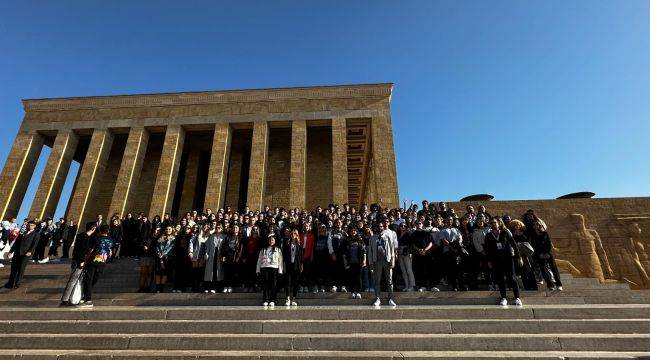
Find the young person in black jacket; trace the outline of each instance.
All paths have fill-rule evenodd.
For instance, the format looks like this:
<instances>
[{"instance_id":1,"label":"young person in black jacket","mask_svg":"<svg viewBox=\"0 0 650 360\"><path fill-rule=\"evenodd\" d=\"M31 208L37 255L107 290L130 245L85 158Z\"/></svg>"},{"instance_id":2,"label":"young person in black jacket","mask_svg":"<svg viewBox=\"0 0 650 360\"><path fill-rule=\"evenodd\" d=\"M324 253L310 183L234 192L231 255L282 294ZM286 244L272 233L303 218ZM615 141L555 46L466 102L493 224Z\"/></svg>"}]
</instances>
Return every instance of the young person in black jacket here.
<instances>
[{"instance_id":1,"label":"young person in black jacket","mask_svg":"<svg viewBox=\"0 0 650 360\"><path fill-rule=\"evenodd\" d=\"M531 244L535 250L533 255L537 262L543 277L549 290L563 290L560 276L553 253L553 246L545 226L540 222L533 222L532 224L533 230L530 238ZM549 272L550 271L553 277L552 280Z\"/></svg>"},{"instance_id":2,"label":"young person in black jacket","mask_svg":"<svg viewBox=\"0 0 650 360\"><path fill-rule=\"evenodd\" d=\"M29 259L33 254L40 238L40 233L36 229L36 223L33 221L29 221L27 231L25 234L21 234L16 240L11 249L13 256L11 264L10 276L8 281L5 285L5 288L14 289L18 289L24 273Z\"/></svg>"},{"instance_id":3,"label":"young person in black jacket","mask_svg":"<svg viewBox=\"0 0 650 360\"><path fill-rule=\"evenodd\" d=\"M519 266L523 266L523 262L519 255L518 248L510 231L506 229L502 222L499 222L497 218L492 218L489 223L490 227L490 231L485 235L485 244L484 248L488 259L488 265L492 272L493 279L498 285L501 297L500 306L508 306L506 295L506 280L513 291L515 298L515 305L522 306L522 302L519 296L519 288L517 283L514 279L514 260L517 259Z\"/></svg>"},{"instance_id":4,"label":"young person in black jacket","mask_svg":"<svg viewBox=\"0 0 650 360\"><path fill-rule=\"evenodd\" d=\"M294 229L290 234L289 241L284 244L283 249L283 256L285 275L285 292L287 298L285 304L287 306L297 306L296 297L301 284L301 275L303 268L303 248L298 230Z\"/></svg>"}]
</instances>

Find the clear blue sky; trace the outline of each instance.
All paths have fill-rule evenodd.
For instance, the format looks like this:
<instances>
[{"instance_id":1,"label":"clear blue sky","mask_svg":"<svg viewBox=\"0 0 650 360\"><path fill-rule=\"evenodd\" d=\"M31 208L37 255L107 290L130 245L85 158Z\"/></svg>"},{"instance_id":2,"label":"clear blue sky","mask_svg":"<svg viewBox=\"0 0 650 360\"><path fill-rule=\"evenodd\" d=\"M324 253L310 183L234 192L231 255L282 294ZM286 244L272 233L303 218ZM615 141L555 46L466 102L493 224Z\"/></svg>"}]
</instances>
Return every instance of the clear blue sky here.
<instances>
[{"instance_id":1,"label":"clear blue sky","mask_svg":"<svg viewBox=\"0 0 650 360\"><path fill-rule=\"evenodd\" d=\"M20 98L32 98L383 82L395 82L392 105L400 198L454 200L470 194L487 192L499 199L554 198L568 192L589 190L601 197L650 195L649 137L650 124L650 1L360 1L56 1L20 1L0 2L0 164L3 164L23 116ZM25 203L31 203L37 178L31 184ZM37 174L45 161L48 151L44 151ZM69 197L70 180L62 198Z\"/></svg>"}]
</instances>

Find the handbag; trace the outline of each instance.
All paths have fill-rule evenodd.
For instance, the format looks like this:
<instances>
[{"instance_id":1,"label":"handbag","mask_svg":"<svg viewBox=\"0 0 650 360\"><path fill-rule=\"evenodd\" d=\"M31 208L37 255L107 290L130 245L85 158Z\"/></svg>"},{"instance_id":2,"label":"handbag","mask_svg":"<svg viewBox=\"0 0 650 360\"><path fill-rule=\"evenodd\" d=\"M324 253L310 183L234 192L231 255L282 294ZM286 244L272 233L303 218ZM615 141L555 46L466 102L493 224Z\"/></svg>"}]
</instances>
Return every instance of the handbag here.
<instances>
[{"instance_id":1,"label":"handbag","mask_svg":"<svg viewBox=\"0 0 650 360\"><path fill-rule=\"evenodd\" d=\"M69 303L73 305L76 305L80 303L82 296L82 286L81 277L80 280L76 282L74 286L73 287L70 297Z\"/></svg>"},{"instance_id":2,"label":"handbag","mask_svg":"<svg viewBox=\"0 0 650 360\"><path fill-rule=\"evenodd\" d=\"M534 252L534 248L532 246L529 242L525 241L526 242L521 242L517 244L519 252L522 256L527 257L531 256Z\"/></svg>"}]
</instances>

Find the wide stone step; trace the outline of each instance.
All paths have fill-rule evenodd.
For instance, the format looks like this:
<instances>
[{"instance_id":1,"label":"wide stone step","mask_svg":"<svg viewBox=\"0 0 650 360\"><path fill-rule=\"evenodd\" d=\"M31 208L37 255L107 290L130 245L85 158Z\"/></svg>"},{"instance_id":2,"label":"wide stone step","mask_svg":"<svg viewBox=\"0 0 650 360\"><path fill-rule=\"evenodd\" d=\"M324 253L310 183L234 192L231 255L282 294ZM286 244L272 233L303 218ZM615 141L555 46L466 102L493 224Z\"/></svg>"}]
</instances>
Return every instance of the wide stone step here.
<instances>
[{"instance_id":1,"label":"wide stone step","mask_svg":"<svg viewBox=\"0 0 650 360\"><path fill-rule=\"evenodd\" d=\"M576 320L554 319L482 320L456 320L442 319L438 320L424 319L412 320L404 319L387 321L383 320L199 320L141 320L137 321L127 320L38 320L0 321L0 326L4 333L61 334L138 334L142 333L153 334L214 334L219 333L230 334L287 334L292 333L307 334L353 334L357 333L396 334L535 334L543 333L556 334L590 333L607 334L650 334L650 319L612 319Z\"/></svg>"},{"instance_id":2,"label":"wide stone step","mask_svg":"<svg viewBox=\"0 0 650 360\"><path fill-rule=\"evenodd\" d=\"M365 320L379 319L388 321L398 319L472 319L476 320L491 319L650 319L650 305L642 304L629 304L619 305L610 304L606 305L539 305L504 309L497 306L402 306L392 309L384 307L380 309L364 306L311 307L305 306L289 309L278 307L274 309L264 309L260 307L198 307L194 306L178 307L97 307L91 309L83 308L0 308L0 319L5 320L180 320Z\"/></svg>"},{"instance_id":3,"label":"wide stone step","mask_svg":"<svg viewBox=\"0 0 650 360\"><path fill-rule=\"evenodd\" d=\"M42 359L96 359L100 360L109 359L165 360L170 359L202 359L273 360L296 359L364 359L400 360L407 359L501 359L506 358L511 360L520 359L556 360L577 359L627 359L644 358L650 356L650 352L618 352L596 351L315 351L311 350L301 351L196 351L125 350L117 351L107 350L25 350L7 349L0 353L0 360L37 358Z\"/></svg>"},{"instance_id":4,"label":"wide stone step","mask_svg":"<svg viewBox=\"0 0 650 360\"><path fill-rule=\"evenodd\" d=\"M306 350L369 351L373 350L388 351L406 351L416 349L423 351L459 351L470 349L477 351L505 351L515 349L523 351L579 351L587 349L594 351L650 351L650 334L473 334L469 336L463 334L359 334L265 334L261 336L257 334L60 334L54 337L49 334L5 334L0 344L0 348L9 349L93 349L174 350Z\"/></svg>"}]
</instances>

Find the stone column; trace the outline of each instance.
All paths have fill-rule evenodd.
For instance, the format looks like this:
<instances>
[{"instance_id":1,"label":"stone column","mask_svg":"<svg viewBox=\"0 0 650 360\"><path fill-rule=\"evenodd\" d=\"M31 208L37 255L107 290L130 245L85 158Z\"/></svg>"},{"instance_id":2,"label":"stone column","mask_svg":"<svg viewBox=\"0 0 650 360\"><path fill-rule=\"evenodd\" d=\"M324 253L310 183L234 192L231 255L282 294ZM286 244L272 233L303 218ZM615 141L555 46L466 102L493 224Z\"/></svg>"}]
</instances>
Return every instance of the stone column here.
<instances>
[{"instance_id":1,"label":"stone column","mask_svg":"<svg viewBox=\"0 0 650 360\"><path fill-rule=\"evenodd\" d=\"M149 212L151 217L158 215L162 216L171 210L178 173L185 137L185 130L179 125L170 125L167 128L160 160L154 188L153 196Z\"/></svg>"},{"instance_id":2,"label":"stone column","mask_svg":"<svg viewBox=\"0 0 650 360\"><path fill-rule=\"evenodd\" d=\"M198 148L192 148L188 154L187 158L183 183L179 208L179 214L183 214L186 212L193 210L193 204L195 196L198 176L199 164L201 152Z\"/></svg>"},{"instance_id":3,"label":"stone column","mask_svg":"<svg viewBox=\"0 0 650 360\"><path fill-rule=\"evenodd\" d=\"M42 219L46 217L53 217L60 198L63 187L78 144L78 135L72 130L60 130L57 135L44 170L29 213L29 218L35 218Z\"/></svg>"},{"instance_id":4,"label":"stone column","mask_svg":"<svg viewBox=\"0 0 650 360\"><path fill-rule=\"evenodd\" d=\"M94 129L87 153L80 170L79 178L74 190L73 194L66 218L78 223L81 230L84 227L86 222L93 220L97 214L87 214L86 209L89 201L93 193L101 190L96 188L99 181L103 175L113 142L113 134L107 129Z\"/></svg>"},{"instance_id":5,"label":"stone column","mask_svg":"<svg viewBox=\"0 0 650 360\"><path fill-rule=\"evenodd\" d=\"M129 211L128 207L132 198L134 195L134 191L139 181L149 140L149 133L143 126L137 126L130 129L115 187L112 197L109 214L117 213L122 216Z\"/></svg>"},{"instance_id":6,"label":"stone column","mask_svg":"<svg viewBox=\"0 0 650 360\"><path fill-rule=\"evenodd\" d=\"M341 205L348 202L348 180L347 157L347 130L346 119L341 117L332 118L332 167L333 175L332 179L333 193L333 203Z\"/></svg>"},{"instance_id":7,"label":"stone column","mask_svg":"<svg viewBox=\"0 0 650 360\"><path fill-rule=\"evenodd\" d=\"M392 130L392 124L390 114L386 114L372 118L371 129L372 157L373 170L375 174L376 196L376 201L384 207L395 207L399 206L398 190L394 150Z\"/></svg>"},{"instance_id":8,"label":"stone column","mask_svg":"<svg viewBox=\"0 0 650 360\"><path fill-rule=\"evenodd\" d=\"M268 123L265 121L259 121L254 123L252 141L252 145L250 161L250 166L247 197L247 205L252 210L261 210L263 205L264 184L268 153Z\"/></svg>"},{"instance_id":9,"label":"stone column","mask_svg":"<svg viewBox=\"0 0 650 360\"><path fill-rule=\"evenodd\" d=\"M305 120L297 120L292 122L291 158L290 162L289 205L292 208L298 207L302 209L305 208L306 198L305 188L306 180L306 161L307 139L307 128Z\"/></svg>"},{"instance_id":10,"label":"stone column","mask_svg":"<svg viewBox=\"0 0 650 360\"><path fill-rule=\"evenodd\" d=\"M228 168L230 155L232 132L228 123L217 123L215 127L212 145L205 201L204 207L213 209L213 211L224 206L225 200L225 192L227 185Z\"/></svg>"},{"instance_id":11,"label":"stone column","mask_svg":"<svg viewBox=\"0 0 650 360\"><path fill-rule=\"evenodd\" d=\"M0 213L0 220L8 219L17 216L28 186L32 176L43 146L43 137L39 134L35 132L29 132L21 131L17 134L0 177L0 206L2 206Z\"/></svg>"}]
</instances>

